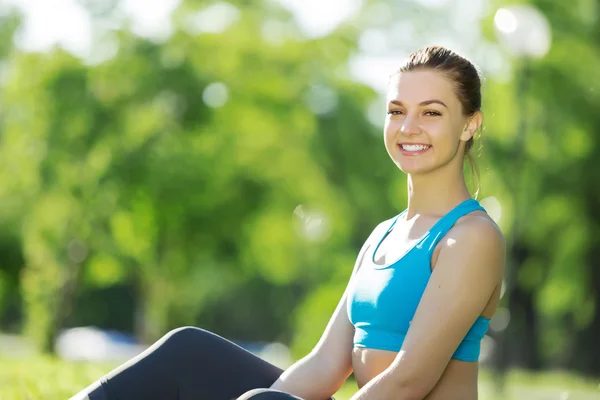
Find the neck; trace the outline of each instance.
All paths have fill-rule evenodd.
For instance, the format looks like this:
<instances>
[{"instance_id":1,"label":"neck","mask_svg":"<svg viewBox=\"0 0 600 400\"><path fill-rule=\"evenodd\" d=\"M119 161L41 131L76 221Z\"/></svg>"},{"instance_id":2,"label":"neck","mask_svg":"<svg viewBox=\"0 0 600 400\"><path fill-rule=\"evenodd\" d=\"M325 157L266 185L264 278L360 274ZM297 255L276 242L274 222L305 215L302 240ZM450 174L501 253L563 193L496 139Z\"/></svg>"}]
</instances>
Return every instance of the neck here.
<instances>
[{"instance_id":1,"label":"neck","mask_svg":"<svg viewBox=\"0 0 600 400\"><path fill-rule=\"evenodd\" d=\"M407 179L408 187L408 197L407 220L417 215L423 215L440 217L462 202L471 198L471 196L466 185L462 169L454 168L442 168L427 174L417 175L409 174Z\"/></svg>"}]
</instances>

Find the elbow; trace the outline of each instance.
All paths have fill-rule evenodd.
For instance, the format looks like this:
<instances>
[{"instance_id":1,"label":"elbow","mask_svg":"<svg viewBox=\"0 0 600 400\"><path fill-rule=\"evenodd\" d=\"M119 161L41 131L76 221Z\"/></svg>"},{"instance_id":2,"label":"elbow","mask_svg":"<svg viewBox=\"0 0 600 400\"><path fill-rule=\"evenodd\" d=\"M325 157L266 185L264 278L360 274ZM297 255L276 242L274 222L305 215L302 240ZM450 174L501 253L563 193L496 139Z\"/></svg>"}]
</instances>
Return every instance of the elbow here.
<instances>
[{"instance_id":1,"label":"elbow","mask_svg":"<svg viewBox=\"0 0 600 400\"><path fill-rule=\"evenodd\" d=\"M416 378L417 379L405 380L401 380L394 382L396 383L394 391L399 395L396 398L404 400L422 400L426 398L433 388L431 384L422 379Z\"/></svg>"},{"instance_id":2,"label":"elbow","mask_svg":"<svg viewBox=\"0 0 600 400\"><path fill-rule=\"evenodd\" d=\"M429 392L429 390L427 390L423 387L417 386L413 384L405 386L399 388L398 392L400 395L396 398L404 400L421 400L425 399Z\"/></svg>"},{"instance_id":3,"label":"elbow","mask_svg":"<svg viewBox=\"0 0 600 400\"><path fill-rule=\"evenodd\" d=\"M333 359L319 355L320 354L312 353L312 364L314 367L314 371L318 378L317 379L326 384L323 386L327 386L326 390L332 395L340 389L348 377L352 372L351 364L342 359Z\"/></svg>"}]
</instances>

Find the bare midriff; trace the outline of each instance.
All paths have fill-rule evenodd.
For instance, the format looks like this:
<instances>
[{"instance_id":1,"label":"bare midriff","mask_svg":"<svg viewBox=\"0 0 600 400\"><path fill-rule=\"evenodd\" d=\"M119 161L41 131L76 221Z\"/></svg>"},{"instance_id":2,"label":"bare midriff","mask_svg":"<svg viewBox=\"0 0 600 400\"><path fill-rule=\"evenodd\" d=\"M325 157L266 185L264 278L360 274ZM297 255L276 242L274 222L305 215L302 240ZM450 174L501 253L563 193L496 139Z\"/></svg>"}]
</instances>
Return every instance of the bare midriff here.
<instances>
[{"instance_id":1,"label":"bare midriff","mask_svg":"<svg viewBox=\"0 0 600 400\"><path fill-rule=\"evenodd\" d=\"M449 363L441 377L436 385L426 398L426 400L477 400L478 396L477 391L478 362L466 362L452 359ZM387 369L395 359L397 353L390 351L355 347L353 350L352 361L354 372L354 376L360 389L376 376Z\"/></svg>"}]
</instances>

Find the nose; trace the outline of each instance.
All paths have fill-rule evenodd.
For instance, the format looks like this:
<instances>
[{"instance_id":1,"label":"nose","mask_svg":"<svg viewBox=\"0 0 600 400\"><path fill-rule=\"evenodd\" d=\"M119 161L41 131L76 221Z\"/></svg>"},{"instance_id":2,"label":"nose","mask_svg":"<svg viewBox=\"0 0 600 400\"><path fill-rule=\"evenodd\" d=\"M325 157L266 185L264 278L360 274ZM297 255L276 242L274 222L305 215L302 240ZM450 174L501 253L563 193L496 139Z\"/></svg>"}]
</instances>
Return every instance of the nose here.
<instances>
[{"instance_id":1,"label":"nose","mask_svg":"<svg viewBox=\"0 0 600 400\"><path fill-rule=\"evenodd\" d=\"M421 129L418 123L417 119L411 116L407 116L402 123L400 127L400 132L405 135L410 136L417 135L421 133Z\"/></svg>"}]
</instances>

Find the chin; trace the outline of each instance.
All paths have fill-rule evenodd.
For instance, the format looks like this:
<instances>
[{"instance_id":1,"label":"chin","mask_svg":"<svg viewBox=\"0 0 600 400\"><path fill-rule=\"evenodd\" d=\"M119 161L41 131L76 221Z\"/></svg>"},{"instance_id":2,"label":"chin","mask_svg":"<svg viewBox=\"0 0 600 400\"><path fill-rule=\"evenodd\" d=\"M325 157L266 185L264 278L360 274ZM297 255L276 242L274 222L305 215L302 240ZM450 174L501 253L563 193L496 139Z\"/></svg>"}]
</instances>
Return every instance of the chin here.
<instances>
[{"instance_id":1,"label":"chin","mask_svg":"<svg viewBox=\"0 0 600 400\"><path fill-rule=\"evenodd\" d=\"M420 175L424 175L432 171L431 169L421 168L417 168L411 167L413 168L407 168L399 167L399 169L403 172L408 175L416 176Z\"/></svg>"},{"instance_id":2,"label":"chin","mask_svg":"<svg viewBox=\"0 0 600 400\"><path fill-rule=\"evenodd\" d=\"M402 160L394 159L393 161L400 170L406 174L417 175L427 174L428 173L435 169L435 167L433 168L429 165L425 165L421 163L409 162Z\"/></svg>"}]
</instances>

